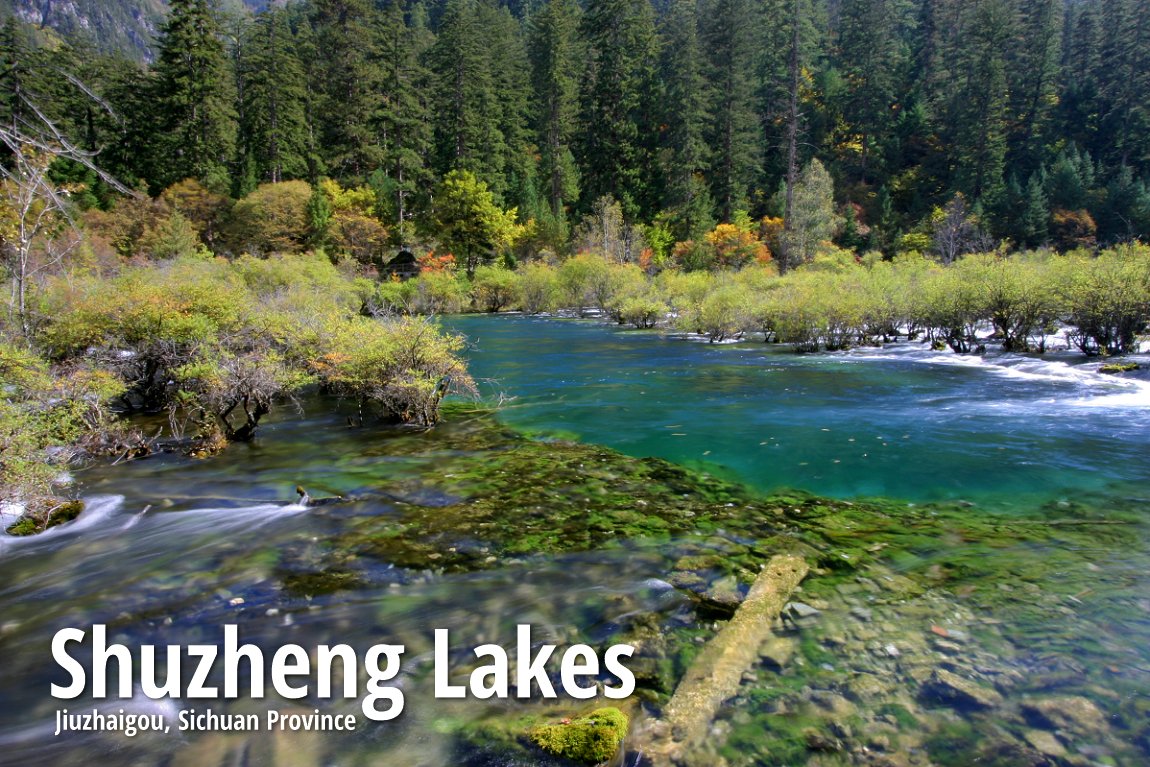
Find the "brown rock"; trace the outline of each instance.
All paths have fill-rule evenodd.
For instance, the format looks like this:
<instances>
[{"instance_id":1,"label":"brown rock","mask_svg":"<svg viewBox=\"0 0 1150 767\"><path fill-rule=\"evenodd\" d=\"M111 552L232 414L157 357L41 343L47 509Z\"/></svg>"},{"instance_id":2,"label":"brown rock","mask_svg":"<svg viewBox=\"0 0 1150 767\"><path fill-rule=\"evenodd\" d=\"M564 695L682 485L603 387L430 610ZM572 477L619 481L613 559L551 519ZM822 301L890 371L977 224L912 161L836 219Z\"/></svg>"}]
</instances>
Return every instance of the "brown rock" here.
<instances>
[{"instance_id":1,"label":"brown rock","mask_svg":"<svg viewBox=\"0 0 1150 767\"><path fill-rule=\"evenodd\" d=\"M934 671L924 687L924 694L928 696L959 708L970 709L992 709L1001 706L1003 702L1002 696L996 691L946 670L939 668Z\"/></svg>"},{"instance_id":2,"label":"brown rock","mask_svg":"<svg viewBox=\"0 0 1150 767\"><path fill-rule=\"evenodd\" d=\"M1025 701L1022 706L1023 712L1027 719L1036 725L1055 730L1065 730L1079 735L1096 736L1104 734L1108 728L1107 718L1099 708L1089 699L1079 696L1059 696Z\"/></svg>"}]
</instances>

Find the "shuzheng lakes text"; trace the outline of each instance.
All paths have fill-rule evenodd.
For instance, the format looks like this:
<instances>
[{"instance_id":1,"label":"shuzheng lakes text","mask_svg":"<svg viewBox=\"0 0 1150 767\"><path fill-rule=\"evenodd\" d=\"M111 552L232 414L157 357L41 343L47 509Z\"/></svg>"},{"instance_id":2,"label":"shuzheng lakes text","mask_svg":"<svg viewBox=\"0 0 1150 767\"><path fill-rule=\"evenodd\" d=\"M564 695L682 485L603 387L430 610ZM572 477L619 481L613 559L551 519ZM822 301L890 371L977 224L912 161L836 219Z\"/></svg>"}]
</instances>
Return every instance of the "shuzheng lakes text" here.
<instances>
[{"instance_id":1,"label":"shuzheng lakes text","mask_svg":"<svg viewBox=\"0 0 1150 767\"><path fill-rule=\"evenodd\" d=\"M57 630L52 642L52 658L70 678L68 685L51 684L51 693L56 699L74 700L86 693L96 700L111 697L129 699L137 688L146 698L201 700L263 698L269 681L276 695L292 701L312 696L320 699L361 697L360 682L364 683L361 705L364 716L373 721L394 720L404 709L401 670L404 645L375 644L361 656L349 644L317 645L312 653L296 643L278 647L267 662L260 646L240 643L237 624L224 624L222 647L212 644L166 645L162 660L155 645L140 645L137 658L129 647L118 643L108 644L105 624L94 624L89 632L73 627ZM561 692L575 699L589 699L601 694L610 699L624 699L634 691L635 677L621 662L633 654L631 645L608 646L601 659L593 647L575 643L554 659L556 645L543 644L533 649L530 625L517 626L514 681L508 651L499 645L485 644L471 650L476 658L487 663L473 669L465 684L452 682L450 668L452 649L447 629L434 629L434 693L436 698L508 698L513 684L516 698L558 698L549 663L558 659ZM90 660L87 669L68 649L75 643ZM248 683L241 694L241 663L248 665ZM115 666L116 693L109 695L110 666ZM222 666L223 685L217 684Z\"/></svg>"}]
</instances>

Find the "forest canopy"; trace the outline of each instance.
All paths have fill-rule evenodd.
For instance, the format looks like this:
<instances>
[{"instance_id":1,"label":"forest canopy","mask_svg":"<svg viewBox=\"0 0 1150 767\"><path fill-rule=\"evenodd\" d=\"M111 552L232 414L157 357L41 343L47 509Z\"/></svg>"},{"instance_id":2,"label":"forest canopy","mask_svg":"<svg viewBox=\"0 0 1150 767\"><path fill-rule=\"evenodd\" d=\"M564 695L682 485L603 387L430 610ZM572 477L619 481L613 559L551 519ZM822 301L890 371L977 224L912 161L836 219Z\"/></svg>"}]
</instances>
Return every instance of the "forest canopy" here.
<instances>
[{"instance_id":1,"label":"forest canopy","mask_svg":"<svg viewBox=\"0 0 1150 767\"><path fill-rule=\"evenodd\" d=\"M961 206L977 236L1022 247L1109 245L1150 232L1150 127L1148 113L1150 32L1133 0L976 0L842 0L763 0L606 0L497 3L489 0L368 4L365 0L313 0L243 16L220 13L206 0L175 0L156 42L153 65L96 53L80 38L38 45L45 37L10 19L0 37L0 119L19 120L23 94L30 94L65 132L99 155L102 168L155 196L190 179L228 200L246 198L262 184L301 180L316 186L325 178L365 194L332 221L331 234L362 254L436 238L442 230L435 193L452 173L470 172L496 207L530 229L519 243L528 252L578 250L576 226L608 201L623 214L622 241L668 252L673 242L697 241L740 216L781 218L787 234L774 256L784 267L810 259L810 243L830 238L846 248L894 253L936 228L937 211ZM237 251L277 244L300 227L271 235L227 243ZM106 209L114 196L90 182L83 203ZM831 199L827 212L802 194L814 180ZM95 108L92 93L110 109Z\"/></svg>"}]
</instances>

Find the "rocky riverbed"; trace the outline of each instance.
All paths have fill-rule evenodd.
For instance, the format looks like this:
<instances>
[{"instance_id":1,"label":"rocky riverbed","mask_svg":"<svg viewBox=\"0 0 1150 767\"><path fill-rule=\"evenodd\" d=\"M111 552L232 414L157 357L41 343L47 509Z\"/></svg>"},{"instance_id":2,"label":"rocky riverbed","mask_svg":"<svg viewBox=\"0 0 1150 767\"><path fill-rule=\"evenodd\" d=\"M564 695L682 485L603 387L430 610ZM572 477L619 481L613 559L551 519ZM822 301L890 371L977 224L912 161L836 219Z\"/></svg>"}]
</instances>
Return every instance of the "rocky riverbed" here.
<instances>
[{"instance_id":1,"label":"rocky riverbed","mask_svg":"<svg viewBox=\"0 0 1150 767\"><path fill-rule=\"evenodd\" d=\"M685 765L1140 765L1150 760L1150 602L1145 595L1145 499L1079 496L1009 517L962 504L916 505L886 500L827 500L800 493L765 495L658 460L629 458L601 447L529 438L503 428L488 414L455 410L435 436L395 433L332 461L323 489L347 501L288 513L269 505L216 511L171 554L139 552L200 514L203 498L153 498L162 512L118 517L134 540L88 531L79 548L59 551L95 573L100 557L137 557L130 588L112 577L87 611L33 608L100 581L47 582L11 604L0 637L13 642L14 684L24 680L40 645L15 643L41 625L101 619L129 643L172 632L199 640L219 623L238 622L255 642L317 644L334 638L404 643L412 660L404 678L411 710L388 729L339 739L316 733L207 734L182 741L23 743L60 765L83 764L109 749L125 764L204 766L243 763L311 767L324 764L501 765L568 763L544 752L529 733L588 714L596 705L573 701L436 702L431 690L431 626L449 628L463 649L485 642L508 643L517 622L529 622L542 640L559 645L634 643L637 693L620 707L632 726L613 761L643 764L642 725L657 718L702 648L735 613L761 567L775 554L801 555L812 567L732 698L721 707L701 745L678 758ZM453 673L463 677L477 662L462 651L452 656ZM9 576L32 573L33 561L16 559ZM163 472L199 471L172 458ZM228 483L218 478L210 493L224 494Z\"/></svg>"}]
</instances>

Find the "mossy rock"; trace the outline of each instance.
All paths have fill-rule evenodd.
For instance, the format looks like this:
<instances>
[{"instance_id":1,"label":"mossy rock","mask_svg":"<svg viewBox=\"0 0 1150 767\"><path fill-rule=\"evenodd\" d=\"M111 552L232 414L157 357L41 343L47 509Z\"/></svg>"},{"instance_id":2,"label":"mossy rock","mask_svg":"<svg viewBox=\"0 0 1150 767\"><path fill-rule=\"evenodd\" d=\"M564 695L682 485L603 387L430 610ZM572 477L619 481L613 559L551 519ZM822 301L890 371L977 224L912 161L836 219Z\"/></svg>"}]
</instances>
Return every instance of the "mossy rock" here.
<instances>
[{"instance_id":1,"label":"mossy rock","mask_svg":"<svg viewBox=\"0 0 1150 767\"><path fill-rule=\"evenodd\" d=\"M534 728L529 733L530 740L546 752L581 764L594 765L606 762L614 757L628 732L629 718L619 708L603 707L583 716L563 723L542 725Z\"/></svg>"},{"instance_id":2,"label":"mossy rock","mask_svg":"<svg viewBox=\"0 0 1150 767\"><path fill-rule=\"evenodd\" d=\"M77 518L84 509L84 502L77 500L64 502L52 507L43 519L39 514L26 514L8 527L6 531L9 535L18 536L26 536L38 534L48 529L71 521Z\"/></svg>"},{"instance_id":3,"label":"mossy rock","mask_svg":"<svg viewBox=\"0 0 1150 767\"><path fill-rule=\"evenodd\" d=\"M1099 372L1109 374L1117 374L1134 371L1140 369L1140 365L1135 362L1115 362L1102 365L1099 369Z\"/></svg>"},{"instance_id":4,"label":"mossy rock","mask_svg":"<svg viewBox=\"0 0 1150 767\"><path fill-rule=\"evenodd\" d=\"M330 569L319 572L295 573L281 574L284 587L291 594L304 597L312 597L330 594L343 590L364 588L367 584L358 574L337 569Z\"/></svg>"}]
</instances>

